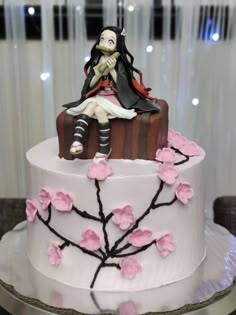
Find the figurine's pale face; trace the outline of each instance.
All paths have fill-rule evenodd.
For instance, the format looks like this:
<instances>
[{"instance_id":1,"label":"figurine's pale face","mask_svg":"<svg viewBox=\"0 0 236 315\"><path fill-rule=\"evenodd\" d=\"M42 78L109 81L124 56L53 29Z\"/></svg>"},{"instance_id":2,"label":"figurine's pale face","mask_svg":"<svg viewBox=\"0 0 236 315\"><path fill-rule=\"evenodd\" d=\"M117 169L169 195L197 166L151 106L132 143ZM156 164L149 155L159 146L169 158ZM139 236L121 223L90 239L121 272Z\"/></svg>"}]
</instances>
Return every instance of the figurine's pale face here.
<instances>
[{"instance_id":1,"label":"figurine's pale face","mask_svg":"<svg viewBox=\"0 0 236 315\"><path fill-rule=\"evenodd\" d=\"M100 37L99 45L105 47L111 51L114 51L116 48L117 40L116 33L110 30L106 30L104 31L103 31Z\"/></svg>"}]
</instances>

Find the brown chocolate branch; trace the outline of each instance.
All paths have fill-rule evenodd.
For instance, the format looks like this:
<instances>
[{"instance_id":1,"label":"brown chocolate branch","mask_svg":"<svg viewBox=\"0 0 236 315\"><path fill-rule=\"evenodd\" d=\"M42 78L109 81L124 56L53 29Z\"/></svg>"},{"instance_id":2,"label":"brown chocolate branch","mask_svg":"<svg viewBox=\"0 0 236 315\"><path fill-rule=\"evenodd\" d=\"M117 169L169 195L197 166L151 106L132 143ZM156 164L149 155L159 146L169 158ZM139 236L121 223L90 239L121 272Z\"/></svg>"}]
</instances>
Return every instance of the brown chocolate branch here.
<instances>
[{"instance_id":1,"label":"brown chocolate branch","mask_svg":"<svg viewBox=\"0 0 236 315\"><path fill-rule=\"evenodd\" d=\"M62 240L68 244L78 248L79 249L84 253L99 259L100 260L104 259L97 254L82 247L80 245L73 242L69 240L63 236L50 226L48 222L42 218L42 217L37 210L37 216L40 221L55 235Z\"/></svg>"},{"instance_id":2,"label":"brown chocolate branch","mask_svg":"<svg viewBox=\"0 0 236 315\"><path fill-rule=\"evenodd\" d=\"M51 203L50 203L48 207L48 217L46 221L47 225L48 224L50 223L52 214Z\"/></svg>"},{"instance_id":3,"label":"brown chocolate branch","mask_svg":"<svg viewBox=\"0 0 236 315\"><path fill-rule=\"evenodd\" d=\"M120 269L122 268L118 265L120 264L112 263L105 263L108 258L108 256L106 259L105 257L99 265L95 273L92 281L90 286L91 290L93 288L98 275L101 269L105 267L117 267L115 268Z\"/></svg>"},{"instance_id":4,"label":"brown chocolate branch","mask_svg":"<svg viewBox=\"0 0 236 315\"><path fill-rule=\"evenodd\" d=\"M123 254L121 254L119 255L120 252L123 251L123 248L120 249L114 252L114 255L113 253L112 257L117 258L125 257L129 256L134 255L143 251L147 249L151 246L157 242L154 240L148 244L143 246L136 250L135 251Z\"/></svg>"},{"instance_id":5,"label":"brown chocolate branch","mask_svg":"<svg viewBox=\"0 0 236 315\"><path fill-rule=\"evenodd\" d=\"M176 195L170 202L166 202L155 204L155 202L152 206L151 210L154 210L160 207L165 206L169 206L173 204L177 199ZM116 255L114 256L115 252L116 254L121 252L131 246L130 244L125 244L124 246L117 250L112 251L111 249L112 255L112 257L117 257ZM128 230L129 231L128 235L129 234L133 231L133 226L132 229ZM145 216L142 216L142 220L144 217ZM141 221L140 219L139 222Z\"/></svg>"},{"instance_id":6,"label":"brown chocolate branch","mask_svg":"<svg viewBox=\"0 0 236 315\"><path fill-rule=\"evenodd\" d=\"M106 217L105 216L103 209L103 206L100 195L100 187L99 182L96 178L95 180L95 185L97 190L96 195L97 195L97 199L99 206L99 215L101 219L100 220L102 223L102 228L104 236L105 246L106 255L107 254L109 254L109 244L108 235L106 230L106 226L108 221Z\"/></svg>"},{"instance_id":7,"label":"brown chocolate branch","mask_svg":"<svg viewBox=\"0 0 236 315\"><path fill-rule=\"evenodd\" d=\"M72 207L72 211L73 210L79 215L84 218L85 218L97 221L102 222L101 219L94 216L85 211L82 211L77 208L73 205Z\"/></svg>"},{"instance_id":8,"label":"brown chocolate branch","mask_svg":"<svg viewBox=\"0 0 236 315\"><path fill-rule=\"evenodd\" d=\"M175 162L174 165L179 165L183 164L189 160L189 156L188 156L184 154L178 149L177 149L172 146L171 149L172 149L177 153L185 157L185 159L178 162Z\"/></svg>"},{"instance_id":9,"label":"brown chocolate branch","mask_svg":"<svg viewBox=\"0 0 236 315\"><path fill-rule=\"evenodd\" d=\"M147 249L156 242L154 240L148 244L138 249L128 253L120 254L123 251L133 245L130 244L126 244L119 249L117 249L118 245L133 231L137 228L139 224L150 212L150 211L165 205L170 205L177 200L176 196L169 202L167 202L156 204L156 202L164 186L164 183L161 179L159 187L149 206L143 214L138 218L133 226L128 230L114 243L113 247L109 251L109 245L106 241L106 237L108 242L107 234L106 229L106 225L109 220L112 216L105 217L103 210L102 202L100 196L100 189L99 182L95 179L95 183L97 190L97 198L99 205L99 214L102 220L103 224L103 232L105 231L104 235L105 241L106 250L106 254L103 258L102 262L99 265L96 271L91 284L89 288L93 288L96 280L101 268L108 266L118 266L120 270L119 265L115 264L105 264L105 261L109 258L119 258L134 255Z\"/></svg>"},{"instance_id":10,"label":"brown chocolate branch","mask_svg":"<svg viewBox=\"0 0 236 315\"><path fill-rule=\"evenodd\" d=\"M151 210L155 209L155 203L164 187L164 183L161 179L159 187L149 206L143 214L138 218L133 226L129 229L116 241L111 249L111 253L113 254L116 249L121 242L131 233L138 227L140 222L149 214Z\"/></svg>"}]
</instances>

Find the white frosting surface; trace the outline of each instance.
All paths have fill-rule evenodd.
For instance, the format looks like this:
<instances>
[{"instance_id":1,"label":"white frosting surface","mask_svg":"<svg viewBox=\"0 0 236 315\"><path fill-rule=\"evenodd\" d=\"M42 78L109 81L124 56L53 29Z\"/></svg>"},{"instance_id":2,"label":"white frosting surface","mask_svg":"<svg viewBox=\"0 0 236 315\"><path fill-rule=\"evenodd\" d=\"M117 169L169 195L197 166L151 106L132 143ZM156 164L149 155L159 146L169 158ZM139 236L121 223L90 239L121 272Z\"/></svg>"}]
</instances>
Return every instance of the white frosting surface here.
<instances>
[{"instance_id":1,"label":"white frosting surface","mask_svg":"<svg viewBox=\"0 0 236 315\"><path fill-rule=\"evenodd\" d=\"M121 276L120 270L110 267L102 268L95 282L94 290L101 291L136 291L161 286L188 277L199 265L205 257L205 223L203 202L204 200L202 182L202 162L206 153L202 151L200 156L191 158L188 162L178 166L179 175L175 184L170 186L165 185L158 199L158 202L170 202L175 194L175 188L179 182L189 182L194 190L194 196L186 206L177 201L170 206L164 206L150 212L139 225L139 228L146 228L151 230L154 236L164 231L168 231L173 234L176 246L176 250L164 259L157 250L155 245L134 256L142 267L133 280L126 279ZM92 160L78 160L68 161L58 157L58 146L56 137L41 143L27 152L27 157L29 164L28 198L33 199L37 197L41 188L45 187L70 193L74 196L74 205L82 211L98 216L99 209L94 181L87 178L88 167ZM115 174L100 183L101 190L100 195L105 215L109 214L113 209L127 205L131 205L136 218L140 217L149 206L160 185L160 181L157 174L158 162L139 160L112 160L108 160ZM28 224L28 256L33 266L39 271L48 277L69 285L84 289L89 289L91 282L99 264L99 260L82 252L77 248L70 246L63 249L63 260L59 266L50 265L47 251L49 246L54 242L60 244L64 243L37 219L36 221ZM92 229L100 235L104 246L103 233L101 223L82 218L74 212L65 214L53 209L50 225L62 235L78 244L82 234L87 229ZM112 246L124 233L110 220L107 226L109 242ZM112 260L117 263L119 259Z\"/></svg>"}]
</instances>

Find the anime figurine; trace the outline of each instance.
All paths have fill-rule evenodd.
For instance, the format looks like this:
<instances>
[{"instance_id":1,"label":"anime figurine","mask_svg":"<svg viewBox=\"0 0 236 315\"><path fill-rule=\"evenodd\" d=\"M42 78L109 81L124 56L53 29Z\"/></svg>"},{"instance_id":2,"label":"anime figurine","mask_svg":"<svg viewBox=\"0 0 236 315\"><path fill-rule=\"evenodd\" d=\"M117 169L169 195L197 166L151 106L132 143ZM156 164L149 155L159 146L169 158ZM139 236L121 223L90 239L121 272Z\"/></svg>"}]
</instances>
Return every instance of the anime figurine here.
<instances>
[{"instance_id":1,"label":"anime figurine","mask_svg":"<svg viewBox=\"0 0 236 315\"><path fill-rule=\"evenodd\" d=\"M76 155L82 153L85 137L87 133L91 119L94 118L98 120L99 142L99 148L93 160L107 159L111 153L110 142L110 119L114 118L133 119L138 113L149 112L158 112L160 109L156 99L149 97L148 92L151 91L142 84L142 73L133 66L134 58L126 47L124 30L115 26L109 26L102 29L94 46L92 47L90 60L85 64L84 69L87 76L81 94L80 100L75 102L64 105L67 109L67 113L77 117L76 125L74 130L73 141L69 152ZM134 78L134 73L138 74L140 79L140 83Z\"/></svg>"}]
</instances>

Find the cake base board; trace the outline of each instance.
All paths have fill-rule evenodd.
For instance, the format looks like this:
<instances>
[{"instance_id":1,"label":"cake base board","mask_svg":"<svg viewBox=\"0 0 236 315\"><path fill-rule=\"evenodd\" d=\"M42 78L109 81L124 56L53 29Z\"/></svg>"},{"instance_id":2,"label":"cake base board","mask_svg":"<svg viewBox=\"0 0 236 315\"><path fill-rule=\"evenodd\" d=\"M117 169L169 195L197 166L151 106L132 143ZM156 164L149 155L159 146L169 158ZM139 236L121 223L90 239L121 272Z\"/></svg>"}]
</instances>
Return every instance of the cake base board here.
<instances>
[{"instance_id":1,"label":"cake base board","mask_svg":"<svg viewBox=\"0 0 236 315\"><path fill-rule=\"evenodd\" d=\"M26 253L26 221L18 224L15 229L5 234L0 241L0 287L8 294L17 299L19 303L23 303L45 311L49 314L117 314L121 315L156 314L183 314L190 311L196 310L210 304L231 291L233 283L236 278L236 238L232 235L224 228L215 224L211 221L207 221L206 228L206 235L207 255L205 260L195 272L188 278L178 282L153 289L139 292L127 292L123 293L93 292L70 287L44 276L33 268L28 259Z\"/></svg>"}]
</instances>

